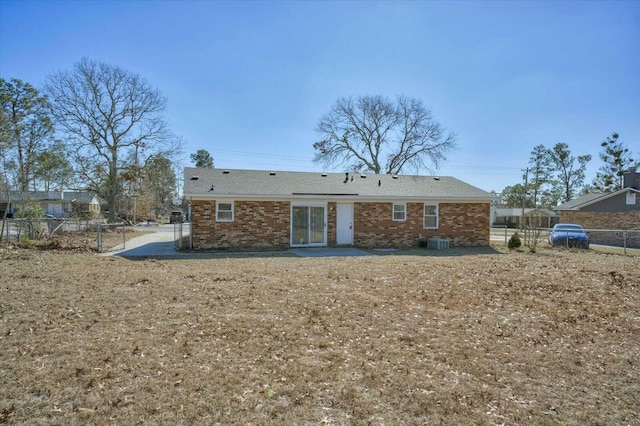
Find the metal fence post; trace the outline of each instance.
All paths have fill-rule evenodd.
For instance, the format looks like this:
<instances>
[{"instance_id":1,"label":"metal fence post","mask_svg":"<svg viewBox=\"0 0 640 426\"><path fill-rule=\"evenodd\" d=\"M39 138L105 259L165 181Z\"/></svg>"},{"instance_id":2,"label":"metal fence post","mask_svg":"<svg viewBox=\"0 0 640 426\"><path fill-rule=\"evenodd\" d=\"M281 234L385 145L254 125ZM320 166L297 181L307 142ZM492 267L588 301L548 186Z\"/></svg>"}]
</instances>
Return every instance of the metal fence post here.
<instances>
[{"instance_id":1,"label":"metal fence post","mask_svg":"<svg viewBox=\"0 0 640 426\"><path fill-rule=\"evenodd\" d=\"M175 223L174 226L174 244L176 249L181 250L182 248L182 228L183 224L181 223Z\"/></svg>"},{"instance_id":2,"label":"metal fence post","mask_svg":"<svg viewBox=\"0 0 640 426\"><path fill-rule=\"evenodd\" d=\"M97 240L97 252L100 253L102 252L102 236L101 225L98 221L96 224Z\"/></svg>"}]
</instances>

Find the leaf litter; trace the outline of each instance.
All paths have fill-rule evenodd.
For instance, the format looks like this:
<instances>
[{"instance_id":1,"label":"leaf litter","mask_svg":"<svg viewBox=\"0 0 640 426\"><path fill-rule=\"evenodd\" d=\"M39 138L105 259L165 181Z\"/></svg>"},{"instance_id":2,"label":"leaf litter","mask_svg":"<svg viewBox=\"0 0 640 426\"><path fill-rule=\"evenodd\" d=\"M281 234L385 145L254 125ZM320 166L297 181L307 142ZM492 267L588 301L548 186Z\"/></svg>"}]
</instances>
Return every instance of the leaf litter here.
<instances>
[{"instance_id":1,"label":"leaf litter","mask_svg":"<svg viewBox=\"0 0 640 426\"><path fill-rule=\"evenodd\" d=\"M203 259L134 261L82 252L13 249L0 254L0 382L0 423L17 424L394 424L639 424L640 416L640 259L572 250L542 249L534 255L520 252L456 256L395 255L343 258L299 258L260 256Z\"/></svg>"}]
</instances>

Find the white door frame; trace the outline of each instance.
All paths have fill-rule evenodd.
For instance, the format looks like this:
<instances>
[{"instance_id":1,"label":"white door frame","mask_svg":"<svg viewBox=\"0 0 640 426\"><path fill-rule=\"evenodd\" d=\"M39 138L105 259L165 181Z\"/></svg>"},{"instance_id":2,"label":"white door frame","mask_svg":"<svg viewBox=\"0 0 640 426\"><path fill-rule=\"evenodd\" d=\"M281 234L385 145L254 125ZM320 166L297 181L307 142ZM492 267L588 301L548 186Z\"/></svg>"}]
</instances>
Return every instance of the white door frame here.
<instances>
[{"instance_id":1,"label":"white door frame","mask_svg":"<svg viewBox=\"0 0 640 426\"><path fill-rule=\"evenodd\" d=\"M323 203L311 202L309 203L291 202L290 219L290 245L293 247L300 247L327 246L327 203ZM296 243L294 240L294 207L308 207L310 213L311 208L318 207L323 208L323 217L322 221L323 235L323 242L311 242L310 235L311 229L311 214L308 218L309 221L307 225L307 243Z\"/></svg>"},{"instance_id":2,"label":"white door frame","mask_svg":"<svg viewBox=\"0 0 640 426\"><path fill-rule=\"evenodd\" d=\"M354 241L354 203L337 203L336 208L336 245L353 245Z\"/></svg>"}]
</instances>

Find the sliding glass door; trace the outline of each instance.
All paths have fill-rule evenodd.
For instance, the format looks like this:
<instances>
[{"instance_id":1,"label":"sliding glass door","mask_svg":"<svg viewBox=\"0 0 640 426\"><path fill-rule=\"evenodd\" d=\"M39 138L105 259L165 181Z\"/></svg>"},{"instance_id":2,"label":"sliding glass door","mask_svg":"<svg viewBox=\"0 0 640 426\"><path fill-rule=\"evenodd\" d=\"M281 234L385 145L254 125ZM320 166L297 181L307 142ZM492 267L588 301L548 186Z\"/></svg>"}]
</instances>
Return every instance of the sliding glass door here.
<instances>
[{"instance_id":1,"label":"sliding glass door","mask_svg":"<svg viewBox=\"0 0 640 426\"><path fill-rule=\"evenodd\" d=\"M291 216L291 223L292 228L291 233L292 237L291 246L299 246L326 245L326 205L319 205L308 204L304 205L292 205Z\"/></svg>"}]
</instances>

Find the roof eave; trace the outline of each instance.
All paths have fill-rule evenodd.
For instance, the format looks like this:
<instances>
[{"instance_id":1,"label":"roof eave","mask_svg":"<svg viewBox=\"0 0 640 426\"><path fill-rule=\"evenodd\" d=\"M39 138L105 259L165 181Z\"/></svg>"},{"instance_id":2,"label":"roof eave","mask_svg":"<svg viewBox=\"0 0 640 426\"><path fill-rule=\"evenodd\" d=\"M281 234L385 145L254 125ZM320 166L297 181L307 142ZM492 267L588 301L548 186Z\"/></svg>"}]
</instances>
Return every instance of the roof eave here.
<instances>
[{"instance_id":1,"label":"roof eave","mask_svg":"<svg viewBox=\"0 0 640 426\"><path fill-rule=\"evenodd\" d=\"M416 196L396 195L398 196L375 196L355 194L324 194L320 193L316 194L311 193L299 194L239 194L185 193L184 197L213 198L236 199L254 199L265 200L288 199L351 199L361 201L373 200L374 201L399 201L403 200L408 201L413 200L417 201L426 200L455 201L490 203L493 199L486 197L475 197L463 196L459 197L451 196L426 195Z\"/></svg>"},{"instance_id":2,"label":"roof eave","mask_svg":"<svg viewBox=\"0 0 640 426\"><path fill-rule=\"evenodd\" d=\"M596 204L602 201L613 197L619 195L628 191L632 191L640 194L640 190L633 188L627 187L619 190L588 201L575 206L569 209L561 209L564 211L570 210L577 211L581 209L582 207L586 207L591 205Z\"/></svg>"}]
</instances>

